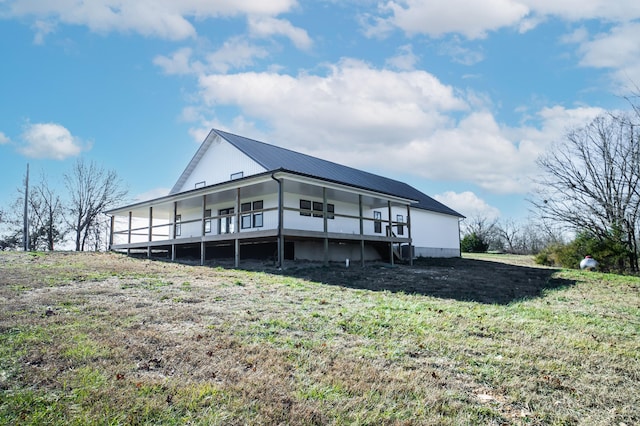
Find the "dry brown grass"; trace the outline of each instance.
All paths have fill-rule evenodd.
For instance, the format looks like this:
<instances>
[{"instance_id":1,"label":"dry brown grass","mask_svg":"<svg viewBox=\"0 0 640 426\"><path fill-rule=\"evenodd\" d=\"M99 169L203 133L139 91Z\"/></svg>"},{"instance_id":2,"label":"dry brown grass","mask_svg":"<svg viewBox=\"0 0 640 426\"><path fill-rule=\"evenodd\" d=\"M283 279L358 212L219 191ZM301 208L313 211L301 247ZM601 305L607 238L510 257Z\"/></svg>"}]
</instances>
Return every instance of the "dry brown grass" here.
<instances>
[{"instance_id":1,"label":"dry brown grass","mask_svg":"<svg viewBox=\"0 0 640 426\"><path fill-rule=\"evenodd\" d=\"M383 424L631 424L640 423L640 360L640 287L638 279L516 266L484 260L424 261L414 267L373 265L364 269L292 265L284 273L262 265L266 272L192 266L129 258L114 254L45 254L1 253L0 258L0 422L7 424Z\"/></svg>"}]
</instances>

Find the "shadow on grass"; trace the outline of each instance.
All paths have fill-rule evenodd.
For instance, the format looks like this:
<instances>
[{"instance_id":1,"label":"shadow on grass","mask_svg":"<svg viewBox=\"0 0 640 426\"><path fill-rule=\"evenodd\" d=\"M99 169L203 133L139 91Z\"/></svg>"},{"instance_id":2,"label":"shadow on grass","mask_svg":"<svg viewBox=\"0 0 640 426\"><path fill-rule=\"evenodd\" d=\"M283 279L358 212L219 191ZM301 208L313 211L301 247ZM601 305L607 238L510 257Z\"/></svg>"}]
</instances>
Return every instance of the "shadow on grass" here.
<instances>
[{"instance_id":1,"label":"shadow on grass","mask_svg":"<svg viewBox=\"0 0 640 426\"><path fill-rule=\"evenodd\" d=\"M331 263L328 267L316 262L287 261L285 269L277 269L274 262L243 260L239 269L249 271L259 271L276 275L295 277L324 284L364 290L398 292L423 295L441 298L490 304L507 304L520 300L542 297L546 291L575 285L575 280L560 279L553 276L559 269L515 265L496 261L459 258L420 258L415 261L413 266L402 264L392 265L385 263L369 263L363 268L357 264L352 264L348 269L343 263ZM234 270L233 259L219 259L214 261L207 261L207 266L217 266ZM198 265L200 260L183 258L178 263Z\"/></svg>"},{"instance_id":2,"label":"shadow on grass","mask_svg":"<svg viewBox=\"0 0 640 426\"><path fill-rule=\"evenodd\" d=\"M327 284L365 290L400 292L411 294L418 294L462 301L471 301L489 304L507 304L519 300L541 297L545 291L574 285L575 281L552 277L557 269L518 266L498 262L457 258L449 259L434 259L418 259L413 266L403 265L373 264L362 268L358 266L347 268L343 266L332 265L325 267L316 266L292 265L279 273L283 275L298 277Z\"/></svg>"}]
</instances>

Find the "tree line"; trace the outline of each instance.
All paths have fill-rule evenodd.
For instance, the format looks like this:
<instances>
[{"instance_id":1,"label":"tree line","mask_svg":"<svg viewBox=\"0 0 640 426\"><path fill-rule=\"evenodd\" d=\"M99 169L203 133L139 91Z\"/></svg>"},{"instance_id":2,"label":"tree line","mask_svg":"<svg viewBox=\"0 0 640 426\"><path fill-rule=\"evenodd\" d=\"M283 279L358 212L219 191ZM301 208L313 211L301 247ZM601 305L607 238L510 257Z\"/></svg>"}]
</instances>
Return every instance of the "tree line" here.
<instances>
[{"instance_id":1,"label":"tree line","mask_svg":"<svg viewBox=\"0 0 640 426\"><path fill-rule=\"evenodd\" d=\"M31 250L54 250L61 245L72 245L76 251L93 250L97 251L105 246L108 226L108 219L103 211L124 201L127 195L127 191L115 171L105 169L93 161L88 162L80 158L73 165L70 171L63 174L65 193L60 194L58 189L52 186L47 176L41 175L38 180L31 182L27 190L28 241ZM0 222L3 226L3 233L0 237L0 250L15 249L23 246L25 237L23 229L24 218L25 188L19 188L17 197L8 209L0 211Z\"/></svg>"},{"instance_id":2,"label":"tree line","mask_svg":"<svg viewBox=\"0 0 640 426\"><path fill-rule=\"evenodd\" d=\"M553 144L537 161L542 176L536 181L536 190L530 200L535 216L533 222L518 226L511 222L499 223L477 218L467 224L462 244L462 251L484 251L493 249L514 253L536 254L537 262L574 268L588 254L600 261L601 269L615 272L638 273L640 214L640 107L629 99L632 109L626 113L610 112L597 117L585 126L569 131L564 139Z\"/></svg>"}]
</instances>

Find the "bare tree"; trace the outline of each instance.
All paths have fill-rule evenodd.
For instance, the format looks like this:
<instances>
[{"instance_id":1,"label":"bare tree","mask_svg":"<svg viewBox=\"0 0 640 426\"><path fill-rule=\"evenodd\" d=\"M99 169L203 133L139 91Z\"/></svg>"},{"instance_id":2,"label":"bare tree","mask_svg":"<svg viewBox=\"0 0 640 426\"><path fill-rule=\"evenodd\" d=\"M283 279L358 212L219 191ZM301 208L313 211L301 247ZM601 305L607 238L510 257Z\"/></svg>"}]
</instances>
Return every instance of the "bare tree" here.
<instances>
[{"instance_id":1,"label":"bare tree","mask_svg":"<svg viewBox=\"0 0 640 426\"><path fill-rule=\"evenodd\" d=\"M501 221L495 226L500 245L505 252L516 254L534 254L551 245L563 242L561 233L549 224L529 218L526 222L518 222L512 219Z\"/></svg>"},{"instance_id":2,"label":"bare tree","mask_svg":"<svg viewBox=\"0 0 640 426\"><path fill-rule=\"evenodd\" d=\"M59 197L49 185L49 180L42 174L38 184L32 187L29 198L29 204L31 208L31 217L34 224L38 239L44 238L44 245L47 250L53 251L56 244L62 241L64 237L63 222L63 213L64 207Z\"/></svg>"},{"instance_id":3,"label":"bare tree","mask_svg":"<svg viewBox=\"0 0 640 426\"><path fill-rule=\"evenodd\" d=\"M22 228L18 229L12 226L13 224L10 213L4 210L0 210L0 224L3 224L1 229L0 240L0 252L9 249L15 249L21 245Z\"/></svg>"},{"instance_id":4,"label":"bare tree","mask_svg":"<svg viewBox=\"0 0 640 426\"><path fill-rule=\"evenodd\" d=\"M497 231L497 225L498 221L497 218L491 219L487 217L477 215L467 218L462 224L462 234L465 236L475 235L480 240L492 249L497 249L496 245L499 241L499 237Z\"/></svg>"},{"instance_id":5,"label":"bare tree","mask_svg":"<svg viewBox=\"0 0 640 426\"><path fill-rule=\"evenodd\" d=\"M3 240L3 248L13 248L13 243L19 241L24 248L25 234L29 238L29 250L54 250L54 246L64 238L64 224L62 215L64 207L59 197L49 184L50 180L42 173L38 184L31 184L28 193L27 199L25 204L25 188L18 188L17 197L9 209L4 215L3 220L9 233ZM27 209L27 215L29 219L27 223L26 234L24 228L24 205Z\"/></svg>"},{"instance_id":6,"label":"bare tree","mask_svg":"<svg viewBox=\"0 0 640 426\"><path fill-rule=\"evenodd\" d=\"M632 271L638 271L636 230L640 216L640 141L634 130L635 125L629 117L600 116L583 128L571 132L564 141L539 159L538 163L544 172L544 177L540 182L540 191L533 203L540 213L542 219L564 224L577 231L588 231L603 241L614 241L623 245L628 252L629 266Z\"/></svg>"},{"instance_id":7,"label":"bare tree","mask_svg":"<svg viewBox=\"0 0 640 426\"><path fill-rule=\"evenodd\" d=\"M122 201L128 192L123 187L115 171L108 171L93 162L87 163L81 158L74 164L71 174L65 174L65 183L71 197L69 208L70 216L68 220L71 228L75 233L75 251L82 251L100 214L110 207Z\"/></svg>"},{"instance_id":8,"label":"bare tree","mask_svg":"<svg viewBox=\"0 0 640 426\"><path fill-rule=\"evenodd\" d=\"M502 244L504 250L509 253L525 253L526 251L524 239L522 233L522 228L512 218L496 225L497 233Z\"/></svg>"},{"instance_id":9,"label":"bare tree","mask_svg":"<svg viewBox=\"0 0 640 426\"><path fill-rule=\"evenodd\" d=\"M94 251L108 250L108 233L110 225L110 217L101 213L93 223L86 239L85 244L89 246Z\"/></svg>"}]
</instances>

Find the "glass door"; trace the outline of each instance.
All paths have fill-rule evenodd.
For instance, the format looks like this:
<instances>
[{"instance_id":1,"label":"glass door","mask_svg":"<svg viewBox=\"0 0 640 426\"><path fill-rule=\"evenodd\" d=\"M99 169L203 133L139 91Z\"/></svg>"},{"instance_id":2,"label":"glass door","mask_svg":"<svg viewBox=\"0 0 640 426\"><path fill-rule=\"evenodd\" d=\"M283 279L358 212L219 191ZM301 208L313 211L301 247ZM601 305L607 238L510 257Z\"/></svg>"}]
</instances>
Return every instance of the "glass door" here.
<instances>
[{"instance_id":1,"label":"glass door","mask_svg":"<svg viewBox=\"0 0 640 426\"><path fill-rule=\"evenodd\" d=\"M228 208L224 209L219 209L219 216L221 216L219 220L219 233L222 234L233 233L235 228L235 221L234 208Z\"/></svg>"}]
</instances>

